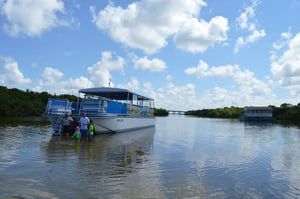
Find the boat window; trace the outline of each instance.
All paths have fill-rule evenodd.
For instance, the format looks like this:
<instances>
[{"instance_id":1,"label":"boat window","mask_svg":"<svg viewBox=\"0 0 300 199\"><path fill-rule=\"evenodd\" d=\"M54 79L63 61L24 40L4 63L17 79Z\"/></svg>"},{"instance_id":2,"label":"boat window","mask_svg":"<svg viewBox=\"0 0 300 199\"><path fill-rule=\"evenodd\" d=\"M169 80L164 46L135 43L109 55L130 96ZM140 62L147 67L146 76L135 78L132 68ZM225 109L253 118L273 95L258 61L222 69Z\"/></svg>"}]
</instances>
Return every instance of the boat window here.
<instances>
[{"instance_id":1,"label":"boat window","mask_svg":"<svg viewBox=\"0 0 300 199\"><path fill-rule=\"evenodd\" d=\"M85 95L85 99L96 100L100 99L99 98L98 96L90 95Z\"/></svg>"}]
</instances>

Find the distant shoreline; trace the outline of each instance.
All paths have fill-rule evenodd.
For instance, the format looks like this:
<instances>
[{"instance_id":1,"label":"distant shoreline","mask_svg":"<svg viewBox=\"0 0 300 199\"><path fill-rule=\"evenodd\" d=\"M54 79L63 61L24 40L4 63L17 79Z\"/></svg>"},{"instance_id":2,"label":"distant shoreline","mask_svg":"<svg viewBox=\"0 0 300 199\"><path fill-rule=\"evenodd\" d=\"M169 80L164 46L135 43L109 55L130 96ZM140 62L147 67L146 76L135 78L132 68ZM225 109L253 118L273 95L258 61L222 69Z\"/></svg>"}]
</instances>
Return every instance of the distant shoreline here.
<instances>
[{"instance_id":1,"label":"distant shoreline","mask_svg":"<svg viewBox=\"0 0 300 199\"><path fill-rule=\"evenodd\" d=\"M41 125L45 125L49 124L50 126L50 122L47 120L48 119L41 116L30 116L26 117L10 117L0 118L0 127L6 126L25 125L37 125L37 126ZM294 126L300 128L300 124L294 121L290 121L274 119L271 123L289 127L292 126ZM202 118L222 119L233 119L235 118L231 118L221 117L219 118L215 117L203 117L195 115L184 115L187 117L192 116ZM239 119L237 118L236 118L237 120Z\"/></svg>"}]
</instances>

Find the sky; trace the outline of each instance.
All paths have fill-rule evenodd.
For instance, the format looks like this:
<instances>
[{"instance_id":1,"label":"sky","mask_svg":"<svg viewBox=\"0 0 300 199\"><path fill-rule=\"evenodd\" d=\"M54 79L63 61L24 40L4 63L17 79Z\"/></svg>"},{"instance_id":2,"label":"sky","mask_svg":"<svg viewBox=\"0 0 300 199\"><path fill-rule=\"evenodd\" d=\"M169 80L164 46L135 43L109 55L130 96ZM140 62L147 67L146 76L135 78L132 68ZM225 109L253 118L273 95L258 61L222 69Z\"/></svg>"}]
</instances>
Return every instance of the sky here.
<instances>
[{"instance_id":1,"label":"sky","mask_svg":"<svg viewBox=\"0 0 300 199\"><path fill-rule=\"evenodd\" d=\"M154 99L156 108L185 111L210 108L279 105L286 103L297 105L300 100L300 0L229 0L225 1L213 0L109 0L0 0L0 85L10 88L55 94L70 94L78 96L78 90L90 87L121 87Z\"/></svg>"}]
</instances>

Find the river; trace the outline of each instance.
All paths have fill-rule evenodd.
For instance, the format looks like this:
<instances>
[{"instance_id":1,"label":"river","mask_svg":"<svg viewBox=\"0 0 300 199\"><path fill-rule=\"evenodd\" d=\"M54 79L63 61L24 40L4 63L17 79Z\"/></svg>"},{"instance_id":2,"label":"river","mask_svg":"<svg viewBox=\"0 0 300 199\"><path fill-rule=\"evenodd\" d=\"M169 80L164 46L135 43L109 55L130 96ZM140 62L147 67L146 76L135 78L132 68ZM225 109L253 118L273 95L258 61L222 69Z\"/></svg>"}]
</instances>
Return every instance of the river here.
<instances>
[{"instance_id":1,"label":"river","mask_svg":"<svg viewBox=\"0 0 300 199\"><path fill-rule=\"evenodd\" d=\"M51 129L48 123L11 124L0 125L0 198L83 198L93 199L110 198L160 198L190 198L194 199L205 198L300 198L300 129L293 127L286 127L275 124L247 124L236 120L220 119L212 119L172 115L168 117L156 117L156 127L126 133L99 135L91 142L76 143L69 137L52 136Z\"/></svg>"}]
</instances>

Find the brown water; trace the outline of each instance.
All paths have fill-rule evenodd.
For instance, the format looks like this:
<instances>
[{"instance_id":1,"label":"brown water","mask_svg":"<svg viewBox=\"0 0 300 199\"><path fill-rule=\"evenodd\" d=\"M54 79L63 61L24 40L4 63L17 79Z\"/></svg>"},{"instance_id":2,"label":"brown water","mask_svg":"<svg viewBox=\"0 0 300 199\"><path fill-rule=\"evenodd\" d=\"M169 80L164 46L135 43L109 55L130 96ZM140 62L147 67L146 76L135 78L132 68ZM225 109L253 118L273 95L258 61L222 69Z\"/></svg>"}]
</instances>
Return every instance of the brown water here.
<instances>
[{"instance_id":1,"label":"brown water","mask_svg":"<svg viewBox=\"0 0 300 199\"><path fill-rule=\"evenodd\" d=\"M296 128L290 128L269 124L246 124L231 120L208 119L179 116L156 118L156 127L142 130L116 134L99 135L91 142L75 143L71 138L63 137L53 137L49 124L33 124L7 125L0 127L0 198L300 198L300 130Z\"/></svg>"}]
</instances>

